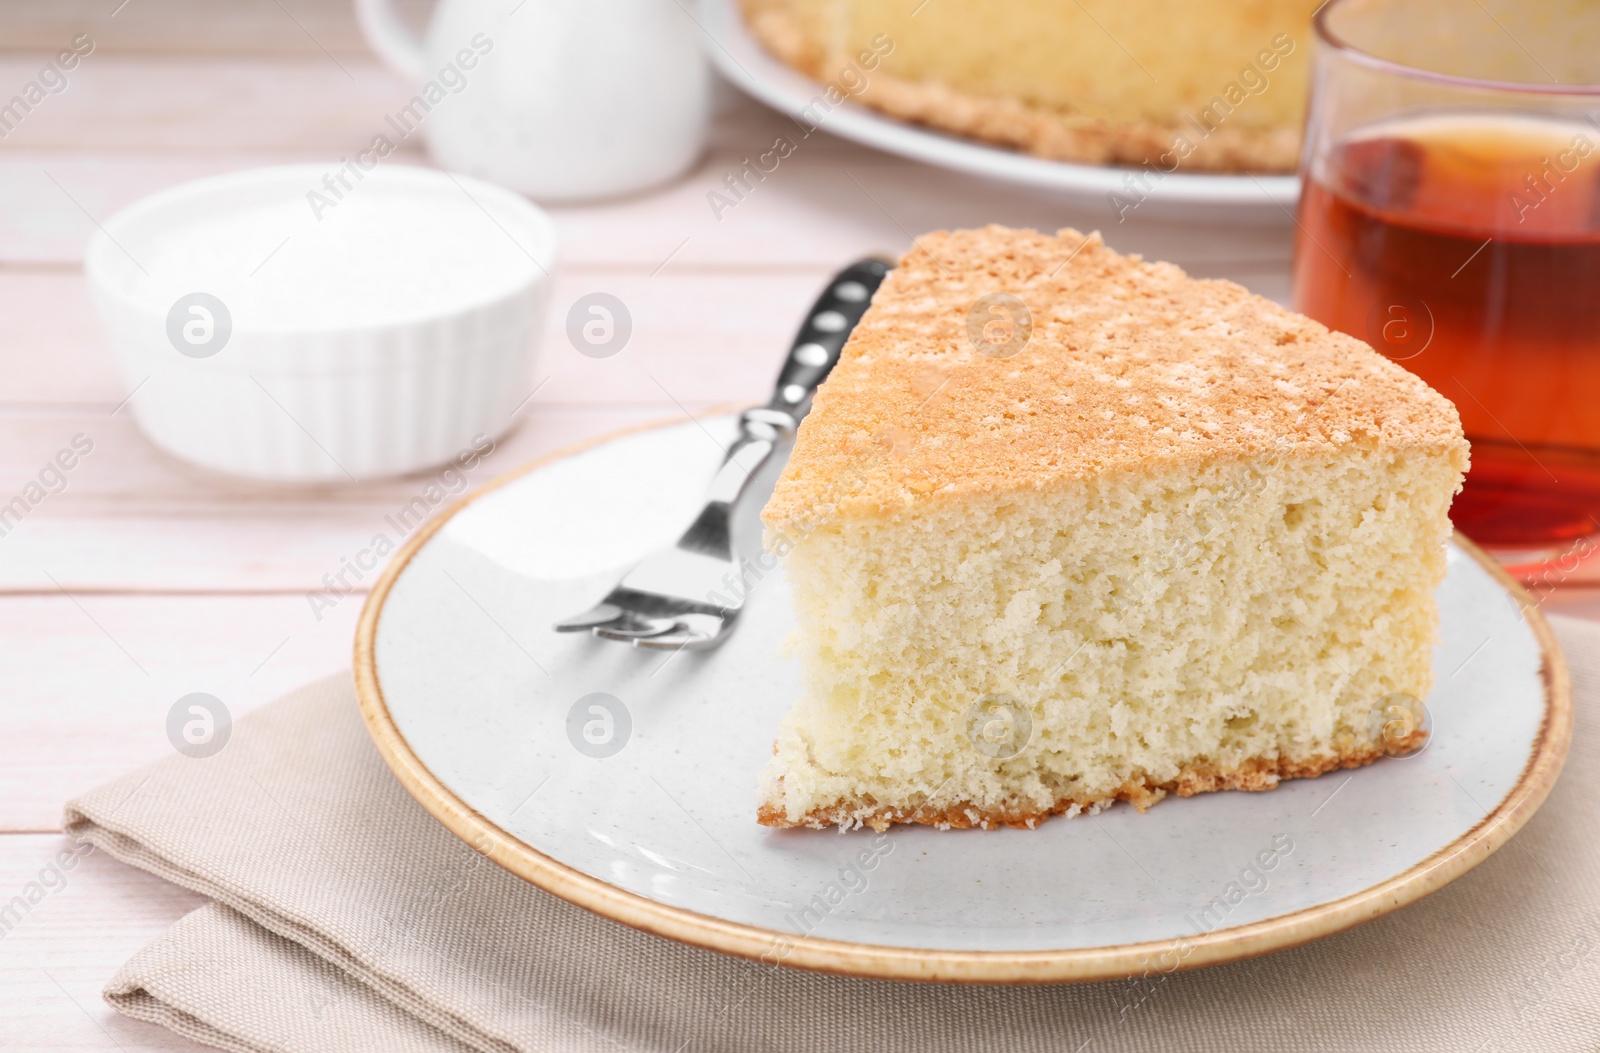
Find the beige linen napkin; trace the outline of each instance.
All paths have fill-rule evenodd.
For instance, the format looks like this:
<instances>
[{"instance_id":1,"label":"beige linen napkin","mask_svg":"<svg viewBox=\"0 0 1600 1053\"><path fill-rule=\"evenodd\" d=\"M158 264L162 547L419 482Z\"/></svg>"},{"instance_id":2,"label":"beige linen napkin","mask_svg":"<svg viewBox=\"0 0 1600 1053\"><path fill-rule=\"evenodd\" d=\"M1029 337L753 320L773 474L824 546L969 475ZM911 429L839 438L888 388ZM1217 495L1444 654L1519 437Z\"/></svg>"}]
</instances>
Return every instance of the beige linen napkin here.
<instances>
[{"instance_id":1,"label":"beige linen napkin","mask_svg":"<svg viewBox=\"0 0 1600 1053\"><path fill-rule=\"evenodd\" d=\"M1036 987L957 987L854 980L760 965L672 943L588 914L503 872L439 827L394 781L365 736L347 676L309 685L240 721L226 750L203 761L177 755L94 791L67 806L67 829L121 859L213 898L124 965L104 994L118 1010L213 1045L237 1051L728 1051L861 1051L1036 1050L1088 1053L1122 1050L1223 1051L1266 1049L1595 1052L1600 1036L1600 626L1554 618L1574 671L1578 723L1566 771L1541 812L1511 844L1454 884L1413 906L1339 936L1249 962L1135 981Z\"/></svg>"}]
</instances>

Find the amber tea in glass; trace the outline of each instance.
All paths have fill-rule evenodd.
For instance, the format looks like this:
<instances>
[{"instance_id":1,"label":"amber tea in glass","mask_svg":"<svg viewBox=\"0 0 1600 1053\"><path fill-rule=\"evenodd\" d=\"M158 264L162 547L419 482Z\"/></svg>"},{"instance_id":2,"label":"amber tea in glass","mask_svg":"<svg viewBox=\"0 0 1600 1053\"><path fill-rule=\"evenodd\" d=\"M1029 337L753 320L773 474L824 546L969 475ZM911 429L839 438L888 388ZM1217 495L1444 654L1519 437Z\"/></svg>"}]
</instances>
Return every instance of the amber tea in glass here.
<instances>
[{"instance_id":1,"label":"amber tea in glass","mask_svg":"<svg viewBox=\"0 0 1600 1053\"><path fill-rule=\"evenodd\" d=\"M1583 86L1594 55L1567 56L1571 43L1537 31L1539 3L1492 13L1473 4L1387 4L1366 0L1333 0L1318 16L1319 42L1295 250L1294 305L1298 310L1371 344L1455 402L1472 447L1472 467L1451 516L1461 533L1511 559L1550 559L1600 532L1600 91ZM1430 24L1416 9L1449 10L1451 18ZM1572 23L1575 30L1600 31L1592 12Z\"/></svg>"}]
</instances>

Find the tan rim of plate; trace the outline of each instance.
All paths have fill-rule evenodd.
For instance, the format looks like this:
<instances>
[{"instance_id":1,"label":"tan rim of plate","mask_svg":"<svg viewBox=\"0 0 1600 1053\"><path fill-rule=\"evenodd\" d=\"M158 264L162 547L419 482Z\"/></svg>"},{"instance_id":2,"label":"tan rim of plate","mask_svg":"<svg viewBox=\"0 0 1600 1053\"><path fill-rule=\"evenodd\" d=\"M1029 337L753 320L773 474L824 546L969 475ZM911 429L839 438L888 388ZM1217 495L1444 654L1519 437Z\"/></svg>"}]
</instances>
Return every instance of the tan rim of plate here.
<instances>
[{"instance_id":1,"label":"tan rim of plate","mask_svg":"<svg viewBox=\"0 0 1600 1053\"><path fill-rule=\"evenodd\" d=\"M1535 749L1515 786L1489 815L1449 845L1402 873L1355 894L1294 913L1203 935L1095 948L1022 952L941 950L861 944L794 935L720 919L652 901L569 867L514 837L463 802L422 763L396 725L384 697L375 660L376 632L389 592L412 558L447 521L472 501L544 465L626 435L683 422L680 418L614 432L534 461L485 485L433 518L400 549L370 593L359 621L354 650L354 672L362 715L381 754L406 790L447 828L503 868L576 905L648 933L757 961L843 975L926 982L1026 983L1105 980L1178 971L1246 959L1310 942L1384 915L1441 888L1491 855L1517 832L1545 800L1566 758L1573 716L1568 669L1550 628L1529 594L1478 547L1458 534L1454 540L1521 606L1541 648L1546 711Z\"/></svg>"}]
</instances>

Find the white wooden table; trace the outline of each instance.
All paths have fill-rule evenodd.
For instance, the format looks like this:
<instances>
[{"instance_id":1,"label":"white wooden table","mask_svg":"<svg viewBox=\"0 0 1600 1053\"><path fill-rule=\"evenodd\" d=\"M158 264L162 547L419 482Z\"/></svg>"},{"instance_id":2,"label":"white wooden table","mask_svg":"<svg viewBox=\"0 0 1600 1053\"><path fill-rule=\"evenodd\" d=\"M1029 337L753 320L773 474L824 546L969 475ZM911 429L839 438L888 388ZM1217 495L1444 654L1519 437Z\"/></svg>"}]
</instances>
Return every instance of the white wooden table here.
<instances>
[{"instance_id":1,"label":"white wooden table","mask_svg":"<svg viewBox=\"0 0 1600 1053\"><path fill-rule=\"evenodd\" d=\"M365 583L317 619L307 598L429 481L427 477L317 490L260 487L209 475L160 455L137 432L89 305L79 261L93 224L141 195L186 179L265 164L333 160L364 145L410 91L365 52L343 0L126 0L8 0L0 10L0 104L34 77L47 56L84 32L96 43L61 93L48 96L0 142L0 504L11 499L79 432L92 438L94 450L0 545L0 908L66 845L58 824L67 797L168 752L165 717L179 696L201 690L221 698L236 717L298 683L346 668ZM720 96L712 149L690 175L656 191L607 203L554 209L563 254L539 370L549 378L473 482L556 448L633 423L763 397L795 322L832 269L866 252L903 250L917 231L994 222L1040 227L1102 228L1113 247L1176 261L1198 275L1228 277L1279 300L1286 296L1290 226L1178 226L1086 209L914 165L822 135L810 137L744 201L718 218L706 198L726 174L792 126L728 90ZM102 857L90 857L0 939L0 1049L178 1050L200 1048L112 1013L99 990L121 963L201 899ZM568 345L563 318L576 296L600 290L621 297L634 317L634 336L622 354L593 361ZM1547 606L1600 618L1600 591L1569 586L1549 597ZM388 163L428 163L415 142Z\"/></svg>"}]
</instances>

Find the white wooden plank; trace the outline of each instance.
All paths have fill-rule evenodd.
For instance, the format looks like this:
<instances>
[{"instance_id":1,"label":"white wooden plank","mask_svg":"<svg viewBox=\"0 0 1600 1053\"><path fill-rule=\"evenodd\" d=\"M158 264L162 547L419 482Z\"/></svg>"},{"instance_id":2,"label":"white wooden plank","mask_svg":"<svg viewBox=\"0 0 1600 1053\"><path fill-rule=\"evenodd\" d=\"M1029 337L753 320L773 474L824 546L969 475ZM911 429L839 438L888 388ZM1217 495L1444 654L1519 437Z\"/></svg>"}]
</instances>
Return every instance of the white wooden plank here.
<instances>
[{"instance_id":1,"label":"white wooden plank","mask_svg":"<svg viewBox=\"0 0 1600 1053\"><path fill-rule=\"evenodd\" d=\"M169 711L182 696L201 691L216 696L236 717L302 683L349 668L354 626L363 597L346 597L317 620L303 596L215 596L199 597L75 595L0 596L0 683L6 684L7 731L0 739L0 831L45 831L58 829L63 804L68 798L147 762L173 754L165 727Z\"/></svg>"},{"instance_id":2,"label":"white wooden plank","mask_svg":"<svg viewBox=\"0 0 1600 1053\"><path fill-rule=\"evenodd\" d=\"M380 482L309 487L254 482L216 474L171 458L144 439L124 410L112 418L105 415L14 415L0 418L0 486L6 501L36 477L44 465L77 434L92 439L94 446L67 475L67 487L36 504L15 534L39 517L73 514L184 514L292 516L311 506L387 510L410 499L438 473L431 471ZM681 415L671 406L612 407L553 407L541 405L537 397L517 415L522 425L502 438L472 477L483 478L564 446L644 420Z\"/></svg>"},{"instance_id":3,"label":"white wooden plank","mask_svg":"<svg viewBox=\"0 0 1600 1053\"><path fill-rule=\"evenodd\" d=\"M1050 230L1066 226L1101 230L1112 247L1186 265L1215 260L1287 265L1292 238L1290 222L1235 226L1159 223L1137 213L1119 224L1107 205L1071 203L903 160L817 132L733 205L724 180L793 126L771 112L742 101L733 106L715 146L692 171L660 189L608 202L550 207L562 240L564 267L619 265L641 269L831 266L868 252L903 252L915 235L931 230L996 223ZM11 206L0 212L0 263L78 263L94 222L149 193L190 179L267 164L318 161L329 163L348 153L349 144L272 151L256 144L200 150L206 130L195 128L193 152L156 152L146 148L117 153L31 149L0 152L0 193ZM407 147L392 157L401 164L427 164L425 154ZM348 122L358 138L373 131L357 117Z\"/></svg>"},{"instance_id":4,"label":"white wooden plank","mask_svg":"<svg viewBox=\"0 0 1600 1053\"><path fill-rule=\"evenodd\" d=\"M368 146L386 115L407 104L413 88L371 56L348 55L341 58L316 53L268 58L249 56L207 57L179 53L152 57L105 52L88 54L67 74L67 89L48 95L6 133L7 149L224 151L228 150L338 152ZM49 54L0 53L0 84L21 86L36 77Z\"/></svg>"},{"instance_id":5,"label":"white wooden plank","mask_svg":"<svg viewBox=\"0 0 1600 1053\"><path fill-rule=\"evenodd\" d=\"M93 434L96 448L69 474L67 490L47 497L0 539L0 592L53 592L58 584L74 591L303 591L320 587L324 574L338 574L343 562L381 533L398 542L401 535L390 521L416 498L453 497L529 461L627 427L681 415L676 407L564 409L534 405L522 411L528 420L470 472L446 476L434 471L383 483L314 489L251 484L194 470L157 452L123 418L0 417L0 449L13 457L1 474L7 501L73 433Z\"/></svg>"},{"instance_id":6,"label":"white wooden plank","mask_svg":"<svg viewBox=\"0 0 1600 1053\"><path fill-rule=\"evenodd\" d=\"M709 194L727 194L722 182L751 150L763 150L781 129L777 115L764 114L766 130L751 134L745 145L708 154L691 173L652 193L589 205L551 206L567 267L619 266L645 270L730 269L839 266L860 254L904 251L922 231L1000 222L1018 227L1099 229L1114 248L1189 265L1213 261L1268 262L1287 269L1291 238L1287 225L1253 227L1170 226L1134 217L1122 225L1099 206L1068 205L835 141L840 150L801 149L731 208L712 204ZM79 262L94 223L152 191L191 179L273 163L329 161L337 152L176 154L72 155L53 150L20 150L0 157L0 263L65 265ZM428 163L420 151L404 150L393 156L401 163Z\"/></svg>"},{"instance_id":7,"label":"white wooden plank","mask_svg":"<svg viewBox=\"0 0 1600 1053\"><path fill-rule=\"evenodd\" d=\"M345 575L346 587L367 588L376 572L351 577L347 566L380 535L392 545L415 531L395 528L382 505L362 508L300 504L294 508L231 516L200 511L166 517L112 515L41 517L26 523L0 542L0 594L53 593L58 585L74 593L282 593L297 595L326 586L325 576ZM489 473L472 473L488 480Z\"/></svg>"},{"instance_id":8,"label":"white wooden plank","mask_svg":"<svg viewBox=\"0 0 1600 1053\"><path fill-rule=\"evenodd\" d=\"M89 852L63 871L64 883L48 878L55 890L36 904L0 940L0 1050L59 1050L136 1053L199 1053L204 1049L161 1028L120 1017L101 1000L100 992L119 967L180 917L204 903L204 898L117 862L103 853ZM8 902L64 851L75 847L61 834L12 835L0 836L0 902Z\"/></svg>"},{"instance_id":9,"label":"white wooden plank","mask_svg":"<svg viewBox=\"0 0 1600 1053\"><path fill-rule=\"evenodd\" d=\"M1181 263L1231 259L1287 263L1291 240L1285 226L1244 227L1225 232L1217 227L1157 225L1138 217L1118 225L1107 206L1068 203L851 146L849 154L813 152L805 144L731 208L711 202L744 155L714 155L693 174L648 201L620 204L606 211L565 209L556 213L565 235L615 260L632 248L645 265L654 265L673 252L668 267L741 261L770 265L799 261L835 264L868 253L900 254L923 232L996 223L1053 231L1067 226L1101 231L1114 248ZM758 140L747 147L753 153L770 145Z\"/></svg>"},{"instance_id":10,"label":"white wooden plank","mask_svg":"<svg viewBox=\"0 0 1600 1053\"><path fill-rule=\"evenodd\" d=\"M0 410L27 405L111 409L127 394L106 349L104 338L90 307L86 283L77 271L0 271ZM0 215L18 215L20 211L0 206Z\"/></svg>"},{"instance_id":11,"label":"white wooden plank","mask_svg":"<svg viewBox=\"0 0 1600 1053\"><path fill-rule=\"evenodd\" d=\"M323 48L341 56L366 54L368 49L354 18L353 5L335 0L232 0L140 0L123 5L120 0L52 0L45 2L7 4L5 31L0 46L13 51L49 51L85 31L96 41L96 51L177 52L245 52L259 54L322 54ZM397 6L411 24L422 25L433 5L429 0L398 0Z\"/></svg>"}]
</instances>

